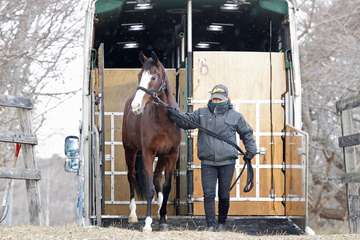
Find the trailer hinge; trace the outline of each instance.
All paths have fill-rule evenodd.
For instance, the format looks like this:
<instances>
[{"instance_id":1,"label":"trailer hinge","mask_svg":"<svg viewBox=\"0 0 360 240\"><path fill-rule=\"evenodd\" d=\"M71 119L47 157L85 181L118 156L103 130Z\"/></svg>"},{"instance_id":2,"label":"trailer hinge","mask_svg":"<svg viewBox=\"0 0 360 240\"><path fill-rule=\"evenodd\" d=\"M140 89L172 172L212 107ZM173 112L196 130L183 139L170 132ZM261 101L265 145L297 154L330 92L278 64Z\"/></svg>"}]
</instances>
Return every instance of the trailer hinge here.
<instances>
[{"instance_id":1,"label":"trailer hinge","mask_svg":"<svg viewBox=\"0 0 360 240\"><path fill-rule=\"evenodd\" d=\"M286 103L286 99L285 95L282 95L281 100L282 100L281 103L282 108L285 108L286 106L285 101Z\"/></svg>"},{"instance_id":2,"label":"trailer hinge","mask_svg":"<svg viewBox=\"0 0 360 240\"><path fill-rule=\"evenodd\" d=\"M194 131L190 130L186 130L186 134L188 139L189 139L193 138L192 133Z\"/></svg>"},{"instance_id":3,"label":"trailer hinge","mask_svg":"<svg viewBox=\"0 0 360 240\"><path fill-rule=\"evenodd\" d=\"M281 165L281 170L283 173L284 175L286 171L286 163L284 160Z\"/></svg>"},{"instance_id":4,"label":"trailer hinge","mask_svg":"<svg viewBox=\"0 0 360 240\"><path fill-rule=\"evenodd\" d=\"M196 167L196 165L191 162L188 162L187 165L187 171L193 171Z\"/></svg>"},{"instance_id":5,"label":"trailer hinge","mask_svg":"<svg viewBox=\"0 0 360 240\"><path fill-rule=\"evenodd\" d=\"M187 105L193 105L192 98L193 97L188 97L187 100Z\"/></svg>"},{"instance_id":6,"label":"trailer hinge","mask_svg":"<svg viewBox=\"0 0 360 240\"><path fill-rule=\"evenodd\" d=\"M286 132L285 128L281 130L281 137L282 141L285 141L286 136Z\"/></svg>"},{"instance_id":7,"label":"trailer hinge","mask_svg":"<svg viewBox=\"0 0 360 240\"><path fill-rule=\"evenodd\" d=\"M286 196L284 193L282 196L282 201L281 202L284 207L286 206Z\"/></svg>"},{"instance_id":8,"label":"trailer hinge","mask_svg":"<svg viewBox=\"0 0 360 240\"><path fill-rule=\"evenodd\" d=\"M175 177L179 177L180 175L180 169L175 169L174 174Z\"/></svg>"},{"instance_id":9,"label":"trailer hinge","mask_svg":"<svg viewBox=\"0 0 360 240\"><path fill-rule=\"evenodd\" d=\"M180 199L176 198L174 201L174 207L176 208L180 207Z\"/></svg>"},{"instance_id":10,"label":"trailer hinge","mask_svg":"<svg viewBox=\"0 0 360 240\"><path fill-rule=\"evenodd\" d=\"M95 93L94 100L95 105L99 105L101 100L102 100L102 96L100 92L99 94L96 95Z\"/></svg>"}]
</instances>

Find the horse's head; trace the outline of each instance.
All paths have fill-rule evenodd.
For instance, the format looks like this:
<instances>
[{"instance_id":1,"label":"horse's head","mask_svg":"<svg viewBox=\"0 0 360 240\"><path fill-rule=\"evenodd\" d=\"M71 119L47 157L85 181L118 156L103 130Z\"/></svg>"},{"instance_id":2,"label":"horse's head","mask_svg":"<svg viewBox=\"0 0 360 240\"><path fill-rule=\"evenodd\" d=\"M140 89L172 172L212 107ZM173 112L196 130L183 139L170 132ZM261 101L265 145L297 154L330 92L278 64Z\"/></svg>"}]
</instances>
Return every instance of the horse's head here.
<instances>
[{"instance_id":1,"label":"horse's head","mask_svg":"<svg viewBox=\"0 0 360 240\"><path fill-rule=\"evenodd\" d=\"M142 69L138 75L139 81L139 87L149 90L153 92L162 91L166 86L166 80L165 69L159 60L156 54L153 51L150 58L148 58L141 52L139 56L140 62L143 64ZM138 88L131 104L132 110L135 114L141 114L146 103L151 100L151 96L144 91Z\"/></svg>"}]
</instances>

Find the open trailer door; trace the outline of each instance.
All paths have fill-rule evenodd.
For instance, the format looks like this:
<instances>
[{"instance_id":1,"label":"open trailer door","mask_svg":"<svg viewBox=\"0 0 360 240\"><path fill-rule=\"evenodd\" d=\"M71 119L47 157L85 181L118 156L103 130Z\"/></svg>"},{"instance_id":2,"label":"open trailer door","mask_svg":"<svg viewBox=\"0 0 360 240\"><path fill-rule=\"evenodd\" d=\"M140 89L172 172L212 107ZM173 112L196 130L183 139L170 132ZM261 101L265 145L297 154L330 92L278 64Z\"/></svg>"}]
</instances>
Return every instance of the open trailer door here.
<instances>
[{"instance_id":1,"label":"open trailer door","mask_svg":"<svg viewBox=\"0 0 360 240\"><path fill-rule=\"evenodd\" d=\"M206 106L208 99L208 92L215 84L224 83L229 89L229 95L235 110L241 112L254 130L254 135L258 147L266 150L266 155L258 155L253 159L254 175L254 189L246 194L242 190L246 182L246 171L231 193L230 215L243 216L255 215L260 216L285 216L285 210L283 202L285 175L282 170L283 154L283 144L284 112L282 95L286 90L286 79L283 53L272 53L273 102L272 100L274 147L274 154L271 158L270 99L270 62L269 53L259 52L194 52L193 87L193 96L191 103L195 109ZM204 215L203 202L203 194L201 186L200 162L197 156L196 139L197 131L193 131L194 141L193 147L194 157L193 169L194 173L194 185L193 201L195 215ZM234 180L240 172L243 164L243 159L237 159Z\"/></svg>"},{"instance_id":2,"label":"open trailer door","mask_svg":"<svg viewBox=\"0 0 360 240\"><path fill-rule=\"evenodd\" d=\"M104 206L103 195L103 179L104 171L103 166L105 154L104 153L105 142L104 121L104 44L102 43L97 50L93 52L91 63L92 70L91 75L90 94L91 92L91 151L89 169L91 178L89 178L90 184L90 205L91 213L95 220L97 225L102 226L102 215Z\"/></svg>"},{"instance_id":3,"label":"open trailer door","mask_svg":"<svg viewBox=\"0 0 360 240\"><path fill-rule=\"evenodd\" d=\"M304 229L307 225L307 209L308 201L307 197L308 193L308 143L308 134L289 125L286 124L284 141L285 153L283 165L283 169L285 176L284 182L285 186L284 202L285 208L285 215L291 218L300 226Z\"/></svg>"}]
</instances>

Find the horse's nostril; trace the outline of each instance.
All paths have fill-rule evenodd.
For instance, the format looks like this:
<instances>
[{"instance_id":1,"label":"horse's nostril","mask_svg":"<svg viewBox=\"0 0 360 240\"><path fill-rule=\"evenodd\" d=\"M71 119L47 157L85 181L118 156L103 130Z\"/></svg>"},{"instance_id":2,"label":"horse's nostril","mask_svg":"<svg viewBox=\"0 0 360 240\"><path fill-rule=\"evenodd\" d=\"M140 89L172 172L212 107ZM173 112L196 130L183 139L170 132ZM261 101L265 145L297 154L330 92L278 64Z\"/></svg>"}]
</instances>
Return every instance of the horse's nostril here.
<instances>
[{"instance_id":1,"label":"horse's nostril","mask_svg":"<svg viewBox=\"0 0 360 240\"><path fill-rule=\"evenodd\" d=\"M138 114L142 113L141 112L141 105L134 105L136 106L132 106L132 109L133 113Z\"/></svg>"}]
</instances>

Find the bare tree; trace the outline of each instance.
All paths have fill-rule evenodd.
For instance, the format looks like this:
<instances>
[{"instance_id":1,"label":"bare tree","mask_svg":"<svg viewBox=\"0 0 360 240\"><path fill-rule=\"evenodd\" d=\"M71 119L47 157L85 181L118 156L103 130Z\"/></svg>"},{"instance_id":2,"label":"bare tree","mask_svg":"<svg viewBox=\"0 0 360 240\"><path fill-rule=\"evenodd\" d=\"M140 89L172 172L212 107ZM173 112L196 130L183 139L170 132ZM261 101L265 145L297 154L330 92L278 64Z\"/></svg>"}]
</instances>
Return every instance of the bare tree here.
<instances>
[{"instance_id":1,"label":"bare tree","mask_svg":"<svg viewBox=\"0 0 360 240\"><path fill-rule=\"evenodd\" d=\"M76 56L70 51L75 47L79 45L79 40L82 33L82 1L72 0L49 0L45 1L37 0L2 0L0 3L0 94L20 95L32 98L35 103L49 101L49 99L54 99L53 103L47 109L37 113L37 117L34 122L35 131L40 127L45 120L47 111L63 101L63 99L70 96L75 93L77 89L66 92L44 92L46 88L48 89L53 83L62 81L62 72L66 65ZM15 112L0 109L0 130L17 128L17 122L13 120L16 118ZM6 152L10 146L0 145L0 151L2 154ZM9 155L5 158L9 159Z\"/></svg>"},{"instance_id":2,"label":"bare tree","mask_svg":"<svg viewBox=\"0 0 360 240\"><path fill-rule=\"evenodd\" d=\"M312 170L311 175L310 208L314 225L320 224L322 218L343 219L346 213L345 188L341 183L327 181L343 170L343 161L340 149L337 145L337 137L341 136L339 118L336 113L335 104L340 98L359 93L360 81L360 0L349 0L345 1L335 0L328 1L314 0L303 0L299 5L302 12L306 15L300 22L301 54L303 89L303 113L304 129L310 133L311 138L310 165Z\"/></svg>"},{"instance_id":3,"label":"bare tree","mask_svg":"<svg viewBox=\"0 0 360 240\"><path fill-rule=\"evenodd\" d=\"M85 1L71 0L0 0L0 94L19 95L31 98L35 104L35 112L33 119L33 132L37 132L44 122L48 112L76 93L79 89L72 89L64 91L50 88L55 84L59 85L64 82L62 73L67 66L76 56L73 49L78 47L83 33L83 20L84 13L83 9ZM19 127L17 111L0 108L0 131L15 130ZM14 158L14 146L10 144L0 144L0 167L10 163ZM36 108L41 101L46 109ZM0 193L5 184L1 181Z\"/></svg>"}]
</instances>

